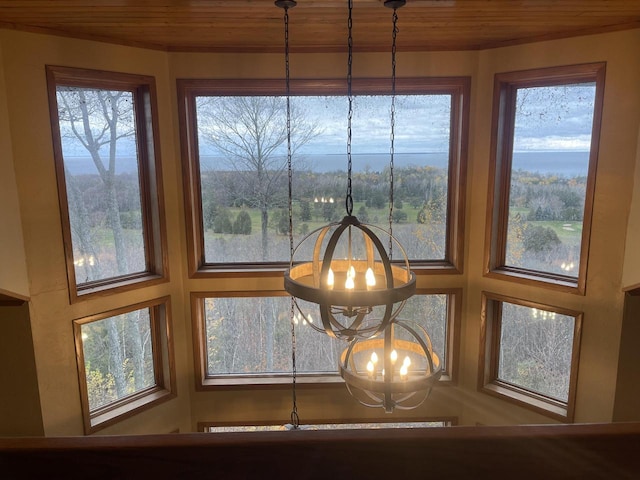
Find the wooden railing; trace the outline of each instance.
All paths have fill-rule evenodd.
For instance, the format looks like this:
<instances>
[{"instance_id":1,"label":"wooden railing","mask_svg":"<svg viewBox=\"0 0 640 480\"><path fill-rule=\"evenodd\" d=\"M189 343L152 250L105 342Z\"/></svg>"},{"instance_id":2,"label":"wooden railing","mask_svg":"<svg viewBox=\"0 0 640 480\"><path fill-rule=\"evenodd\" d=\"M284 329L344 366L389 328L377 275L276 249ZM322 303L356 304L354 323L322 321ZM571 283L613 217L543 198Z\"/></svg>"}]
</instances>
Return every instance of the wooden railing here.
<instances>
[{"instance_id":1,"label":"wooden railing","mask_svg":"<svg viewBox=\"0 0 640 480\"><path fill-rule=\"evenodd\" d=\"M212 434L175 434L171 435L68 438L0 438L0 478L81 478L85 479L170 478L262 479L267 478L299 479L324 478L332 480L385 478L391 480L412 478L463 479L495 478L580 479L640 479L640 423L503 427L451 427L427 429L414 429L263 432Z\"/></svg>"}]
</instances>

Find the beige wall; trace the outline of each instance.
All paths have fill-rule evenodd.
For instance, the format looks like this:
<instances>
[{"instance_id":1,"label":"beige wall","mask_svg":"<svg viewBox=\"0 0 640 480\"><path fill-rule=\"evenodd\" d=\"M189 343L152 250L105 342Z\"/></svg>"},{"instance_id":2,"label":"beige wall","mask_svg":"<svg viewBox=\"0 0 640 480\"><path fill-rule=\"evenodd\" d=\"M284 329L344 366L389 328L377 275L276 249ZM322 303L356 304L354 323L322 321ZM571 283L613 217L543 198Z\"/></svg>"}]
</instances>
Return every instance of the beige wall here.
<instances>
[{"instance_id":1,"label":"beige wall","mask_svg":"<svg viewBox=\"0 0 640 480\"><path fill-rule=\"evenodd\" d=\"M9 31L0 31L0 44L3 48L8 113L11 125L15 172L21 206L21 217L31 290L30 312L45 435L77 435L83 432L72 326L73 319L106 311L116 307L168 295L172 296L174 336L176 354L178 397L102 432L107 433L167 433L178 428L189 429L190 362L184 349L187 342L182 304L182 257L183 245L179 217L178 164L175 157L174 140L170 133L175 130L168 76L167 58L165 54L92 42ZM169 252L179 252L169 257L171 282L126 293L105 296L70 305L67 284L53 156L45 73L46 64L145 74L156 76L161 139L162 165L166 181L164 186Z\"/></svg>"},{"instance_id":2,"label":"beige wall","mask_svg":"<svg viewBox=\"0 0 640 480\"><path fill-rule=\"evenodd\" d=\"M8 295L21 299L29 299L29 289L27 273L18 195L13 163L13 155L10 131L10 125L7 107L7 91L4 78L3 50L0 45L0 207L0 266L0 294Z\"/></svg>"},{"instance_id":3,"label":"beige wall","mask_svg":"<svg viewBox=\"0 0 640 480\"><path fill-rule=\"evenodd\" d=\"M43 427L33 345L30 325L29 310L27 303L20 306L0 306L0 323L2 330L0 337L0 363L3 367L0 371L0 422L0 436L36 436L43 435Z\"/></svg>"},{"instance_id":4,"label":"beige wall","mask_svg":"<svg viewBox=\"0 0 640 480\"><path fill-rule=\"evenodd\" d=\"M635 289L640 288L640 188L636 187L640 185L640 130L638 133L638 144L636 152L636 162L634 180L635 187L633 194L627 230L625 256L622 285L624 289Z\"/></svg>"},{"instance_id":5,"label":"beige wall","mask_svg":"<svg viewBox=\"0 0 640 480\"><path fill-rule=\"evenodd\" d=\"M291 404L290 387L196 393L194 388L189 297L189 291L282 290L282 278L187 279L185 236L179 150L175 78L281 78L284 64L280 55L168 54L105 44L0 30L7 98L7 105L28 272L31 283L31 319L45 435L73 435L82 433L82 426L71 324L72 319L112 309L115 304L132 303L171 294L178 370L178 398L107 429L103 433L156 433L193 429L198 421L288 421ZM623 32L477 52L399 53L398 76L436 76L463 75L472 77L470 140L467 191L465 266L463 275L419 276L418 287L463 287L459 358L459 386L436 389L424 406L403 416L457 416L462 424L548 423L553 420L508 403L476 392L481 291L485 290L585 311L576 412L576 422L611 421L616 392L616 378L623 305L621 286L626 232L631 201L640 112L640 62L636 57L640 44L640 30ZM169 238L171 282L162 285L69 305L53 162L44 70L46 63L154 75L158 85L162 160L165 180L164 190ZM605 101L586 296L572 295L482 277L493 76L497 72L607 60ZM383 413L356 405L341 386L323 389L300 387L298 398L299 415L303 419L375 417ZM336 54L291 55L291 73L294 78L343 78L346 70L344 55ZM353 73L357 77L385 77L390 73L388 54L356 54Z\"/></svg>"}]
</instances>

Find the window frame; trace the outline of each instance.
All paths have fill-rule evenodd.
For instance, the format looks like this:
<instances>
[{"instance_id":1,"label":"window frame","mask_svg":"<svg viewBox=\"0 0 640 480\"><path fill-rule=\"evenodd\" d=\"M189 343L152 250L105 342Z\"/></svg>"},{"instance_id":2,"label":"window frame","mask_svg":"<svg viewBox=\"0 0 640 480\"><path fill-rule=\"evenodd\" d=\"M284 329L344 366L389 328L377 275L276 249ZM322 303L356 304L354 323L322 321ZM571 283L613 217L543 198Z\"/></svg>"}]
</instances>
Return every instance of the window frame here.
<instances>
[{"instance_id":1,"label":"window frame","mask_svg":"<svg viewBox=\"0 0 640 480\"><path fill-rule=\"evenodd\" d=\"M88 435L137 414L158 404L176 397L176 378L172 326L170 313L171 307L170 296L160 298L136 304L73 320L73 327L76 355L79 388L85 434ZM138 310L149 308L155 385L95 409L91 410L89 405L82 335L82 325Z\"/></svg>"},{"instance_id":2,"label":"window frame","mask_svg":"<svg viewBox=\"0 0 640 480\"><path fill-rule=\"evenodd\" d=\"M239 375L235 374L207 375L207 355L204 299L209 298L276 297L287 297L287 292L263 290L261 291L203 291L191 292L191 314L192 320L195 381L196 392L221 389L248 389L258 387L291 387L291 372ZM445 369L437 385L448 386L456 386L458 377L460 327L462 308L462 288L445 288L443 289L417 289L416 295L448 295L447 303L446 336L445 340L446 350ZM296 384L304 386L319 385L327 387L342 386L344 382L336 368L336 373L297 373ZM317 336L323 334L316 331Z\"/></svg>"},{"instance_id":3,"label":"window frame","mask_svg":"<svg viewBox=\"0 0 640 480\"><path fill-rule=\"evenodd\" d=\"M499 279L540 286L560 291L585 295L592 219L605 84L606 62L593 63L502 73L497 73L494 78L494 85L488 196L486 226L484 276ZM594 82L596 86L588 167L581 243L580 264L577 278L569 276L510 266L506 265L506 252L512 158L515 121L516 96L518 88L553 86L588 82Z\"/></svg>"},{"instance_id":4,"label":"window frame","mask_svg":"<svg viewBox=\"0 0 640 480\"><path fill-rule=\"evenodd\" d=\"M155 78L151 76L58 66L46 65L46 73L55 168L69 291L69 299L71 304L99 295L121 292L169 281L162 169L160 155ZM133 96L138 150L137 154L139 173L142 230L145 253L145 271L83 283L77 283L74 264L73 250L62 145L58 115L57 86L119 90L131 92Z\"/></svg>"},{"instance_id":5,"label":"window frame","mask_svg":"<svg viewBox=\"0 0 640 480\"><path fill-rule=\"evenodd\" d=\"M573 422L574 416L579 365L583 312L576 311L555 306L483 291L482 296L481 322L480 329L480 346L477 390L489 394L532 410L555 419L565 422ZM568 396L567 403L516 385L502 381L498 378L499 364L502 304L506 302L515 305L538 309L563 315L574 317L574 326Z\"/></svg>"},{"instance_id":6,"label":"window frame","mask_svg":"<svg viewBox=\"0 0 640 480\"><path fill-rule=\"evenodd\" d=\"M284 81L273 79L248 79L225 80L201 79L177 79L180 140L183 171L189 278L201 278L259 276L272 276L285 270L289 264L285 262L249 263L205 263L203 227L195 97L205 95L220 96L285 95ZM449 149L449 173L445 256L443 260L411 261L417 274L426 273L462 274L463 268L466 178L468 143L470 77L436 77L432 78L407 78L397 79L396 94L449 94L452 98ZM346 95L347 88L345 79L328 79L324 80L291 80L291 95ZM381 94L390 95L390 86L388 81L381 79L353 79L353 95Z\"/></svg>"}]
</instances>

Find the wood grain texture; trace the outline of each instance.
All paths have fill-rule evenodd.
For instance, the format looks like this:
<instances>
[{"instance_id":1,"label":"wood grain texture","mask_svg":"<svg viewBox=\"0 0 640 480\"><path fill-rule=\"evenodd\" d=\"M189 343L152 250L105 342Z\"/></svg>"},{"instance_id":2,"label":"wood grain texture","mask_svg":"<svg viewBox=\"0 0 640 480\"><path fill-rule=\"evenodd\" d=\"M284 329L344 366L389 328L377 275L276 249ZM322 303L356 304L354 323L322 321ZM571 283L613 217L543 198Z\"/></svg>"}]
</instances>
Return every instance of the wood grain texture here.
<instances>
[{"instance_id":1,"label":"wood grain texture","mask_svg":"<svg viewBox=\"0 0 640 480\"><path fill-rule=\"evenodd\" d=\"M636 479L640 470L640 423L499 427L453 427L414 429L314 431L308 430L240 433L89 437L83 438L30 438L0 439L0 464L4 478L226 478L293 478L300 479L323 478L347 479L410 478L482 479L486 478L551 479Z\"/></svg>"},{"instance_id":2,"label":"wood grain texture","mask_svg":"<svg viewBox=\"0 0 640 480\"><path fill-rule=\"evenodd\" d=\"M189 1L145 0L135 2L120 0L0 0L0 28L9 28L96 40L168 51L280 52L283 47L283 12L270 0L193 0ZM408 51L439 50L473 50L595 33L640 27L640 2L633 0L552 0L523 1L502 0L410 0L399 12L401 33L398 38L398 49ZM322 52L346 50L347 0L300 0L297 7L290 11L291 52ZM381 0L355 0L353 15L354 49L364 51L388 51L391 39L391 11L383 7Z\"/></svg>"}]
</instances>

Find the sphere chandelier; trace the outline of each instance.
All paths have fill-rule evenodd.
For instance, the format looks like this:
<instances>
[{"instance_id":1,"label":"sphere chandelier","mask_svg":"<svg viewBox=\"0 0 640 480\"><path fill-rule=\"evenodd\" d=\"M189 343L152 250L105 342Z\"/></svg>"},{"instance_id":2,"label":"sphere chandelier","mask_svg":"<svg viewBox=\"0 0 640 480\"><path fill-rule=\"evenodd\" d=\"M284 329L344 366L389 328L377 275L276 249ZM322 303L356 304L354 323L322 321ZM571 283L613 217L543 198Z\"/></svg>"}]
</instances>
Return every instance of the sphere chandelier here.
<instances>
[{"instance_id":1,"label":"sphere chandelier","mask_svg":"<svg viewBox=\"0 0 640 480\"><path fill-rule=\"evenodd\" d=\"M428 396L433 386L442 375L442 367L439 357L434 353L429 335L420 325L396 319L385 330L383 337L352 341L341 355L339 370L351 395L366 407L383 407L388 414L395 409L406 410L420 406Z\"/></svg>"},{"instance_id":2,"label":"sphere chandelier","mask_svg":"<svg viewBox=\"0 0 640 480\"><path fill-rule=\"evenodd\" d=\"M321 227L305 237L295 249L291 259L290 267L284 276L284 289L295 298L299 312L313 328L323 331L333 337L350 340L375 336L383 332L402 310L405 300L415 294L416 282L415 274L411 271L405 251L392 234L376 226L362 223L353 215L351 142L352 138L353 98L352 89L352 16L353 0L348 0L348 61L347 84L348 110L347 143L347 189L345 202L346 216L340 221ZM304 300L319 305L321 324L315 324L298 300ZM384 313L377 322L371 321L370 316L376 306L384 306ZM404 257L401 261L392 263L393 246ZM384 3L395 10L405 1L388 1ZM301 261L296 256L311 254L311 261ZM375 232L386 237L389 253L384 245ZM390 209L394 206L391 200ZM395 74L393 80L395 89Z\"/></svg>"},{"instance_id":3,"label":"sphere chandelier","mask_svg":"<svg viewBox=\"0 0 640 480\"><path fill-rule=\"evenodd\" d=\"M347 91L348 100L346 216L339 222L331 223L310 233L294 249L293 242L292 173L291 150L288 9L296 5L296 1L278 0L274 3L285 10L285 48L289 193L289 222L290 266L284 277L284 288L292 296L291 317L292 334L293 394L292 428L299 428L296 400L295 324L302 323L336 338L346 339L349 344L340 357L339 370L350 394L366 407L383 407L386 412L415 408L422 404L442 374L442 366L425 329L418 325L398 318L407 300L416 293L416 278L410 267L405 250L392 233L393 207L393 178L395 129L397 9L405 4L407 0L386 0L383 5L393 9L392 68L389 231L360 222L353 214L351 141L353 108L352 81L352 16L353 0L348 0L348 58ZM318 305L322 324L316 324L310 313L305 312L303 301ZM394 250L401 253L403 260L391 262ZM311 256L311 261L298 261L297 255ZM385 237L388 251L378 235Z\"/></svg>"}]
</instances>

